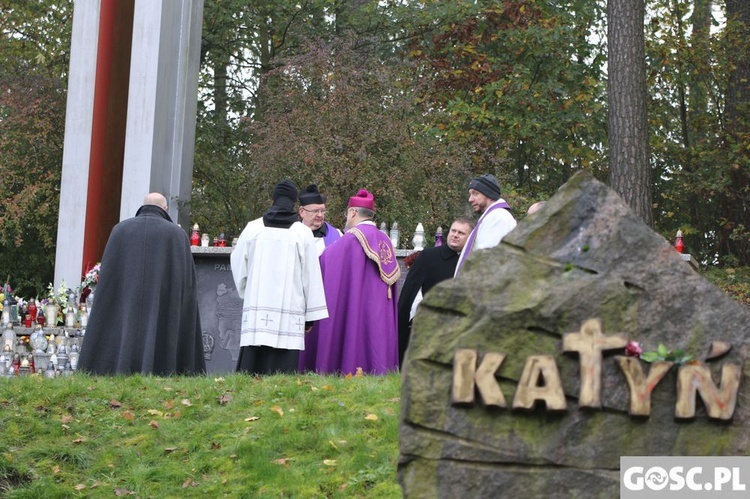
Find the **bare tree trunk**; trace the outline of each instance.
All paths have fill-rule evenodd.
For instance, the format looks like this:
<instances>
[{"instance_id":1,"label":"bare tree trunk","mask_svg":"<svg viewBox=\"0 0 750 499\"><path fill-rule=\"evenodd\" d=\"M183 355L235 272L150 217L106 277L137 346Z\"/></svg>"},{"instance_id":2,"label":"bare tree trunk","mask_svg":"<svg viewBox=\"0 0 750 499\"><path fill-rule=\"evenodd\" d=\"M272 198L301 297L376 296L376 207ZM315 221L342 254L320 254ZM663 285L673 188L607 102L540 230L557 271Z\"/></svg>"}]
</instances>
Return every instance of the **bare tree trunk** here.
<instances>
[{"instance_id":1,"label":"bare tree trunk","mask_svg":"<svg viewBox=\"0 0 750 499\"><path fill-rule=\"evenodd\" d=\"M720 217L724 220L719 249L721 255L730 255L735 258L734 264L743 265L750 264L750 180L750 153L747 148L750 138L750 53L750 44L747 39L750 34L750 4L745 0L726 0L728 22L740 22L739 30L731 31L735 36L729 42L736 56L734 69L731 75L726 95L726 139L728 147L732 148L737 156L736 167L731 169L729 173L730 184L722 195Z\"/></svg>"},{"instance_id":2,"label":"bare tree trunk","mask_svg":"<svg viewBox=\"0 0 750 499\"><path fill-rule=\"evenodd\" d=\"M645 11L644 0L608 0L607 9L609 55L608 59L609 77L608 91L610 160L609 185L622 196L625 201L649 226L653 226L652 189L648 151L647 93L645 63L644 16Z\"/></svg>"}]
</instances>

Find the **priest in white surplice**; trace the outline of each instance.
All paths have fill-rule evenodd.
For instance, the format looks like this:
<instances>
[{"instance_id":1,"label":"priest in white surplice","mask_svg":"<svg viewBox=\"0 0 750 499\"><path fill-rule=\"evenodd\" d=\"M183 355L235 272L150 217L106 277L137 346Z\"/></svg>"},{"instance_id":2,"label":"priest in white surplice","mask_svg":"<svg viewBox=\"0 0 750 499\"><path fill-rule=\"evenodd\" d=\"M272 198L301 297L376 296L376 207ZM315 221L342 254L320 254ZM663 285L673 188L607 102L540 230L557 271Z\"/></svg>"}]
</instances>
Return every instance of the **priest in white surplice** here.
<instances>
[{"instance_id":1,"label":"priest in white surplice","mask_svg":"<svg viewBox=\"0 0 750 499\"><path fill-rule=\"evenodd\" d=\"M239 236L237 244L231 255L231 267L237 290L243 300L240 352L236 371L254 374L292 373L297 371L299 351L304 349L306 332L314 322L328 317L316 244L311 230L300 222L294 206L297 198L297 188L291 181L285 180L275 186L273 193L273 204L262 217L250 222Z\"/></svg>"}]
</instances>

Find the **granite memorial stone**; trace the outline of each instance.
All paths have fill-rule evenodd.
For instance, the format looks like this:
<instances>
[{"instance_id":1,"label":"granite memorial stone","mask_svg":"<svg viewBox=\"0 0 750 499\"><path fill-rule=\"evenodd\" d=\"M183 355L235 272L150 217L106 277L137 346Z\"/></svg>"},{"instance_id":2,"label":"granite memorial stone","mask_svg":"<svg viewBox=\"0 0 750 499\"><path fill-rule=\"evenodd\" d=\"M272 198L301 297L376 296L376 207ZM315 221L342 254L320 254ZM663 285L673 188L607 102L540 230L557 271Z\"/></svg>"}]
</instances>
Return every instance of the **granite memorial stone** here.
<instances>
[{"instance_id":1,"label":"granite memorial stone","mask_svg":"<svg viewBox=\"0 0 750 499\"><path fill-rule=\"evenodd\" d=\"M427 294L414 320L411 342L404 362L398 475L405 497L618 497L620 484L619 461L621 456L671 456L746 455L750 452L750 387L746 360L750 351L750 310L701 277L662 236L655 233L631 212L619 196L585 171L574 175L542 209L524 219L496 248L477 252L467 261L459 278L441 283ZM638 343L652 363L633 355L632 342Z\"/></svg>"}]
</instances>

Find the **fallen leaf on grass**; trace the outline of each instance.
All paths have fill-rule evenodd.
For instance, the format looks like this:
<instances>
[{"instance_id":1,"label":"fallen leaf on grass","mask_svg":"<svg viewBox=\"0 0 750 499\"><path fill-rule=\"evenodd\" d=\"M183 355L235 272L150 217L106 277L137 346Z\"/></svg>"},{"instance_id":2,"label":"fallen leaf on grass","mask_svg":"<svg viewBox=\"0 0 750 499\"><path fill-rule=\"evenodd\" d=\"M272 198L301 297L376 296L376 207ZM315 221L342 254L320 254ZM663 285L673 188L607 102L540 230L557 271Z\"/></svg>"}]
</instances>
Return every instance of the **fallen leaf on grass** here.
<instances>
[{"instance_id":1,"label":"fallen leaf on grass","mask_svg":"<svg viewBox=\"0 0 750 499\"><path fill-rule=\"evenodd\" d=\"M127 489L121 488L116 488L114 492L116 496L133 495L134 495L134 492Z\"/></svg>"},{"instance_id":2,"label":"fallen leaf on grass","mask_svg":"<svg viewBox=\"0 0 750 499\"><path fill-rule=\"evenodd\" d=\"M77 484L74 488L74 490L78 491L83 490L87 488L86 485L82 484Z\"/></svg>"},{"instance_id":3,"label":"fallen leaf on grass","mask_svg":"<svg viewBox=\"0 0 750 499\"><path fill-rule=\"evenodd\" d=\"M149 414L153 416L159 416L159 417L163 416L163 412L158 410L152 409L151 409L147 411L148 413Z\"/></svg>"},{"instance_id":4,"label":"fallen leaf on grass","mask_svg":"<svg viewBox=\"0 0 750 499\"><path fill-rule=\"evenodd\" d=\"M82 443L86 441L85 438L78 438L74 440L73 439L72 443L77 444Z\"/></svg>"},{"instance_id":5,"label":"fallen leaf on grass","mask_svg":"<svg viewBox=\"0 0 750 499\"><path fill-rule=\"evenodd\" d=\"M362 378L364 375L363 370L361 367L357 367L356 370L355 377L360 378Z\"/></svg>"},{"instance_id":6,"label":"fallen leaf on grass","mask_svg":"<svg viewBox=\"0 0 750 499\"><path fill-rule=\"evenodd\" d=\"M275 412L281 416L285 415L283 410L280 406L276 405L274 406L273 406L269 409L273 412Z\"/></svg>"},{"instance_id":7,"label":"fallen leaf on grass","mask_svg":"<svg viewBox=\"0 0 750 499\"><path fill-rule=\"evenodd\" d=\"M69 423L73 421L73 417L72 416L68 414L65 414L61 416L61 422L64 423Z\"/></svg>"},{"instance_id":8,"label":"fallen leaf on grass","mask_svg":"<svg viewBox=\"0 0 750 499\"><path fill-rule=\"evenodd\" d=\"M134 417L134 413L131 411L127 410L122 413L123 418L129 421L133 421L135 416Z\"/></svg>"},{"instance_id":9,"label":"fallen leaf on grass","mask_svg":"<svg viewBox=\"0 0 750 499\"><path fill-rule=\"evenodd\" d=\"M217 383L223 383L225 380L225 378L221 377L217 377L219 378L214 378L214 381Z\"/></svg>"},{"instance_id":10,"label":"fallen leaf on grass","mask_svg":"<svg viewBox=\"0 0 750 499\"><path fill-rule=\"evenodd\" d=\"M221 445L215 442L212 442L211 445L211 449L221 449Z\"/></svg>"},{"instance_id":11,"label":"fallen leaf on grass","mask_svg":"<svg viewBox=\"0 0 750 499\"><path fill-rule=\"evenodd\" d=\"M378 420L378 416L374 414L370 413L365 416L365 419L368 420L374 421Z\"/></svg>"},{"instance_id":12,"label":"fallen leaf on grass","mask_svg":"<svg viewBox=\"0 0 750 499\"><path fill-rule=\"evenodd\" d=\"M110 401L109 405L110 409L116 409L121 407L122 405L122 403L121 402L114 399Z\"/></svg>"},{"instance_id":13,"label":"fallen leaf on grass","mask_svg":"<svg viewBox=\"0 0 750 499\"><path fill-rule=\"evenodd\" d=\"M337 465L337 461L332 459L325 459L324 461L323 459L323 464L327 466L335 466Z\"/></svg>"},{"instance_id":14,"label":"fallen leaf on grass","mask_svg":"<svg viewBox=\"0 0 750 499\"><path fill-rule=\"evenodd\" d=\"M156 429L160 428L159 427L159 423L153 420L148 424L153 428Z\"/></svg>"},{"instance_id":15,"label":"fallen leaf on grass","mask_svg":"<svg viewBox=\"0 0 750 499\"><path fill-rule=\"evenodd\" d=\"M290 461L290 458L280 458L272 461L275 464L284 466L288 466L288 462Z\"/></svg>"},{"instance_id":16,"label":"fallen leaf on grass","mask_svg":"<svg viewBox=\"0 0 750 499\"><path fill-rule=\"evenodd\" d=\"M168 410L172 409L174 405L172 401L168 400L164 403L166 409Z\"/></svg>"},{"instance_id":17,"label":"fallen leaf on grass","mask_svg":"<svg viewBox=\"0 0 750 499\"><path fill-rule=\"evenodd\" d=\"M171 453L177 450L179 448L177 447L166 447L165 449L164 447L164 452L168 454L169 453Z\"/></svg>"},{"instance_id":18,"label":"fallen leaf on grass","mask_svg":"<svg viewBox=\"0 0 750 499\"><path fill-rule=\"evenodd\" d=\"M182 399L181 403L185 406L189 406L188 407L193 405L190 401L189 399Z\"/></svg>"},{"instance_id":19,"label":"fallen leaf on grass","mask_svg":"<svg viewBox=\"0 0 750 499\"><path fill-rule=\"evenodd\" d=\"M311 386L311 391L316 392L314 391L318 391L318 388L314 386Z\"/></svg>"},{"instance_id":20,"label":"fallen leaf on grass","mask_svg":"<svg viewBox=\"0 0 750 499\"><path fill-rule=\"evenodd\" d=\"M260 419L258 416L252 416L244 419L245 422L249 422L256 421Z\"/></svg>"},{"instance_id":21,"label":"fallen leaf on grass","mask_svg":"<svg viewBox=\"0 0 750 499\"><path fill-rule=\"evenodd\" d=\"M60 472L60 467L57 465L53 467L53 474L56 474Z\"/></svg>"},{"instance_id":22,"label":"fallen leaf on grass","mask_svg":"<svg viewBox=\"0 0 750 499\"><path fill-rule=\"evenodd\" d=\"M70 427L68 425L64 424L61 425L62 428L68 430L66 429L70 429Z\"/></svg>"},{"instance_id":23,"label":"fallen leaf on grass","mask_svg":"<svg viewBox=\"0 0 750 499\"><path fill-rule=\"evenodd\" d=\"M353 378L353 375L350 373L348 373L344 378L344 379L349 380Z\"/></svg>"},{"instance_id":24,"label":"fallen leaf on grass","mask_svg":"<svg viewBox=\"0 0 750 499\"><path fill-rule=\"evenodd\" d=\"M219 397L219 404L221 405L225 405L232 401L234 397L230 394L226 393Z\"/></svg>"},{"instance_id":25,"label":"fallen leaf on grass","mask_svg":"<svg viewBox=\"0 0 750 499\"><path fill-rule=\"evenodd\" d=\"M188 478L184 483L183 481L182 487L184 488L191 487L189 486L195 487L199 485L200 484L190 478Z\"/></svg>"}]
</instances>

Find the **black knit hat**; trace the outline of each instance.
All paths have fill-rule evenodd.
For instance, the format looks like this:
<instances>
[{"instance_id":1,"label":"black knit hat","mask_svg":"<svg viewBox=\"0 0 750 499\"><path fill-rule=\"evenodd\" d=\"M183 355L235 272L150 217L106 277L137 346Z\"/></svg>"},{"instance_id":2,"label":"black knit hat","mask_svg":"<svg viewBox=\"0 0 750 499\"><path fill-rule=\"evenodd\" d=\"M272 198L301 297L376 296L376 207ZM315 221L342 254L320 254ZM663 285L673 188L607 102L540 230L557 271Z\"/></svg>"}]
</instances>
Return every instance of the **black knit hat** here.
<instances>
[{"instance_id":1,"label":"black knit hat","mask_svg":"<svg viewBox=\"0 0 750 499\"><path fill-rule=\"evenodd\" d=\"M274 202L278 201L281 198L286 198L292 201L292 204L296 202L298 194L297 186L289 180L284 180L275 186L273 191L272 198Z\"/></svg>"},{"instance_id":2,"label":"black knit hat","mask_svg":"<svg viewBox=\"0 0 750 499\"><path fill-rule=\"evenodd\" d=\"M311 184L301 191L299 195L299 201L301 206L312 204L325 204L327 198L319 192L316 184Z\"/></svg>"},{"instance_id":3,"label":"black knit hat","mask_svg":"<svg viewBox=\"0 0 750 499\"><path fill-rule=\"evenodd\" d=\"M485 174L473 179L470 183L468 188L473 189L483 194L494 201L500 198L501 192L499 184L496 178L491 174Z\"/></svg>"}]
</instances>

